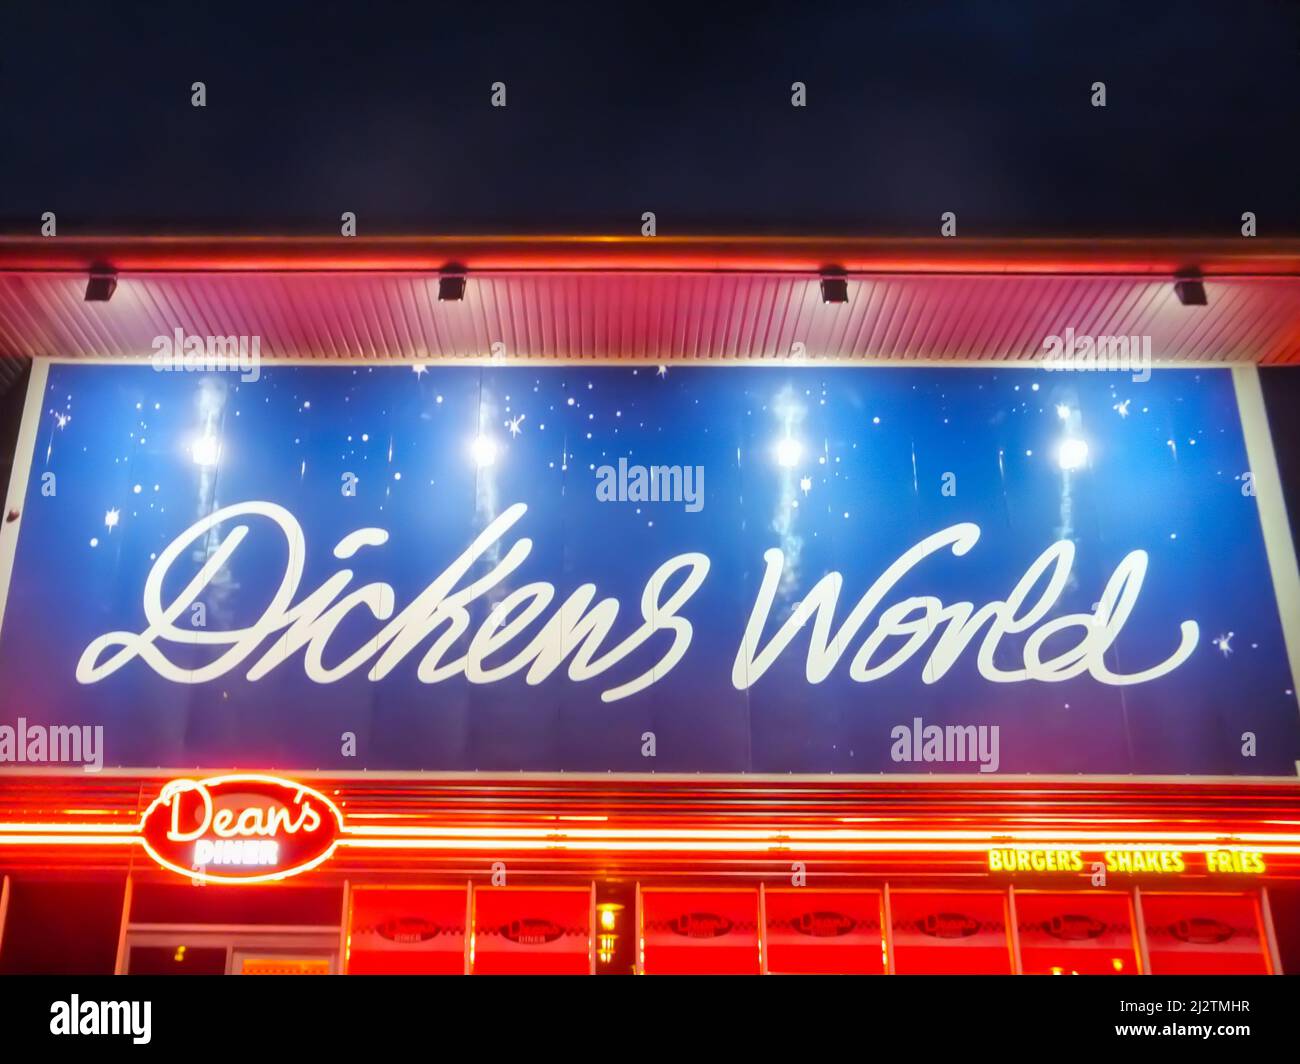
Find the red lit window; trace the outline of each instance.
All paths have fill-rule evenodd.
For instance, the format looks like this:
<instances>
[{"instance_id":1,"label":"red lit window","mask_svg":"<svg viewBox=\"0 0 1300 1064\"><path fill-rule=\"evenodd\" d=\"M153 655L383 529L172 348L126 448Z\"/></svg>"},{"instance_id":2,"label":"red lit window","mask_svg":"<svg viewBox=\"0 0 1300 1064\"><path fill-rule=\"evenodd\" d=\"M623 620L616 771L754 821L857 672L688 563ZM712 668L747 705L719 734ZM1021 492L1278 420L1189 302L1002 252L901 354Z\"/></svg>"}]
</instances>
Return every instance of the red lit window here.
<instances>
[{"instance_id":1,"label":"red lit window","mask_svg":"<svg viewBox=\"0 0 1300 1064\"><path fill-rule=\"evenodd\" d=\"M1070 975L1077 974L1140 975L1137 943L1133 928L1132 899L1127 893L1075 892L1043 893L1016 891L1015 902L1023 974Z\"/></svg>"},{"instance_id":2,"label":"red lit window","mask_svg":"<svg viewBox=\"0 0 1300 1064\"><path fill-rule=\"evenodd\" d=\"M954 892L950 893L890 891L894 971L899 974L1011 974L1012 966L1008 929L1008 902L1005 893Z\"/></svg>"},{"instance_id":3,"label":"red lit window","mask_svg":"<svg viewBox=\"0 0 1300 1064\"><path fill-rule=\"evenodd\" d=\"M1148 954L1153 974L1271 974L1272 970L1261 928L1262 922L1258 898L1254 895L1194 894L1143 894L1141 898Z\"/></svg>"},{"instance_id":4,"label":"red lit window","mask_svg":"<svg viewBox=\"0 0 1300 1064\"><path fill-rule=\"evenodd\" d=\"M347 969L348 974L464 974L466 966L465 928L469 898L468 885L443 888L352 888L350 904Z\"/></svg>"},{"instance_id":5,"label":"red lit window","mask_svg":"<svg viewBox=\"0 0 1300 1064\"><path fill-rule=\"evenodd\" d=\"M592 888L475 888L473 893L474 935L471 952L471 969L474 974L592 974L594 959L592 932L594 897Z\"/></svg>"},{"instance_id":6,"label":"red lit window","mask_svg":"<svg viewBox=\"0 0 1300 1064\"><path fill-rule=\"evenodd\" d=\"M687 890L647 888L640 892L641 971L646 974L759 974L761 965L758 930L758 890Z\"/></svg>"},{"instance_id":7,"label":"red lit window","mask_svg":"<svg viewBox=\"0 0 1300 1064\"><path fill-rule=\"evenodd\" d=\"M803 889L774 889L765 891L764 904L766 924L767 970L773 974L884 974L885 959L882 929L881 893L873 891L830 891Z\"/></svg>"},{"instance_id":8,"label":"red lit window","mask_svg":"<svg viewBox=\"0 0 1300 1064\"><path fill-rule=\"evenodd\" d=\"M331 975L331 966L329 958L264 957L244 957L239 959L239 974L246 975Z\"/></svg>"}]
</instances>

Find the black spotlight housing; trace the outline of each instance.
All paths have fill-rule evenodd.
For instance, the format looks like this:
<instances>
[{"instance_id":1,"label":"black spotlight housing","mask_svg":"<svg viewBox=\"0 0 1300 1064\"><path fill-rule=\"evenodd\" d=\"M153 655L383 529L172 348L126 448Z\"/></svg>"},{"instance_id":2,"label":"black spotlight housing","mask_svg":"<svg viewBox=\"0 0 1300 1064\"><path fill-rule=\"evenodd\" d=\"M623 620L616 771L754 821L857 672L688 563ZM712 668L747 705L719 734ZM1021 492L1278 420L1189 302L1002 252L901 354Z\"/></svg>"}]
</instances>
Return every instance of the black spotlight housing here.
<instances>
[{"instance_id":1,"label":"black spotlight housing","mask_svg":"<svg viewBox=\"0 0 1300 1064\"><path fill-rule=\"evenodd\" d=\"M438 291L438 301L462 301L465 295L466 287L466 277L463 271L455 269L444 270L439 278Z\"/></svg>"},{"instance_id":2,"label":"black spotlight housing","mask_svg":"<svg viewBox=\"0 0 1300 1064\"><path fill-rule=\"evenodd\" d=\"M107 302L113 297L117 284L117 272L110 267L96 267L91 270L85 291L84 300L88 302Z\"/></svg>"},{"instance_id":3,"label":"black spotlight housing","mask_svg":"<svg viewBox=\"0 0 1300 1064\"><path fill-rule=\"evenodd\" d=\"M1198 271L1183 271L1177 275L1174 286L1177 297L1182 306L1204 306L1208 304L1204 284Z\"/></svg>"},{"instance_id":4,"label":"black spotlight housing","mask_svg":"<svg viewBox=\"0 0 1300 1064\"><path fill-rule=\"evenodd\" d=\"M828 304L832 303L841 304L849 302L848 294L847 281L843 270L836 268L829 268L822 271L820 282L822 301Z\"/></svg>"}]
</instances>

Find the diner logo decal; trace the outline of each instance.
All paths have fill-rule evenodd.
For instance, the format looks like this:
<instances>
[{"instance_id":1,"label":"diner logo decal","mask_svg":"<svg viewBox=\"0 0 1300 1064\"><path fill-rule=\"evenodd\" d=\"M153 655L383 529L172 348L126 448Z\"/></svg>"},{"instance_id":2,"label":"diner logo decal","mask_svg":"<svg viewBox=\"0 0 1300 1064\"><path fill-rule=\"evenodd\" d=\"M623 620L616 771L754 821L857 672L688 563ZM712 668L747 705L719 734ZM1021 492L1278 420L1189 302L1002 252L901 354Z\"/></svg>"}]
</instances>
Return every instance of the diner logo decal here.
<instances>
[{"instance_id":1,"label":"diner logo decal","mask_svg":"<svg viewBox=\"0 0 1300 1064\"><path fill-rule=\"evenodd\" d=\"M677 934L685 937L700 939L718 938L730 934L735 924L726 917L718 914L705 912L692 912L679 915L669 922L670 929Z\"/></svg>"},{"instance_id":2,"label":"diner logo decal","mask_svg":"<svg viewBox=\"0 0 1300 1064\"><path fill-rule=\"evenodd\" d=\"M850 934L859 924L853 917L842 913L829 911L802 912L790 925L796 932L813 937L839 937Z\"/></svg>"}]
</instances>

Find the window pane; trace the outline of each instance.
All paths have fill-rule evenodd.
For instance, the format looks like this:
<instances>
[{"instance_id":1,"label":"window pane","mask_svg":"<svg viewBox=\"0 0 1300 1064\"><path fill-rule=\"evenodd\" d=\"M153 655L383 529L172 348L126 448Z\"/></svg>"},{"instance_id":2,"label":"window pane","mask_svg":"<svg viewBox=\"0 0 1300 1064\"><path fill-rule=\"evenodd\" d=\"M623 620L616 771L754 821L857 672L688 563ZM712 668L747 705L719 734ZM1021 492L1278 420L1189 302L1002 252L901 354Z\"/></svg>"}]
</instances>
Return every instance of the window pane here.
<instances>
[{"instance_id":1,"label":"window pane","mask_svg":"<svg viewBox=\"0 0 1300 1064\"><path fill-rule=\"evenodd\" d=\"M474 937L472 945L472 970L474 974L590 974L592 958L591 891L583 888L564 889L476 888L473 895L474 915Z\"/></svg>"},{"instance_id":2,"label":"window pane","mask_svg":"<svg viewBox=\"0 0 1300 1064\"><path fill-rule=\"evenodd\" d=\"M646 974L759 974L761 962L758 935L758 889L732 890L681 890L646 888L641 893L642 916L641 927L643 970Z\"/></svg>"},{"instance_id":3,"label":"window pane","mask_svg":"<svg viewBox=\"0 0 1300 1064\"><path fill-rule=\"evenodd\" d=\"M895 971L900 974L1011 974L1012 964L1008 928L1008 902L1005 893L923 892L891 891L890 902Z\"/></svg>"},{"instance_id":4,"label":"window pane","mask_svg":"<svg viewBox=\"0 0 1300 1064\"><path fill-rule=\"evenodd\" d=\"M445 889L392 889L357 887L352 890L350 912L348 974L465 974L465 926L469 896L467 886Z\"/></svg>"},{"instance_id":5,"label":"window pane","mask_svg":"<svg viewBox=\"0 0 1300 1064\"><path fill-rule=\"evenodd\" d=\"M0 974L112 974L115 966L122 911L124 881L57 881L14 879L10 880L11 895L0 955Z\"/></svg>"},{"instance_id":6,"label":"window pane","mask_svg":"<svg viewBox=\"0 0 1300 1064\"><path fill-rule=\"evenodd\" d=\"M773 974L884 974L885 965L881 912L881 894L876 891L824 891L799 888L765 891L765 912L767 924L768 971Z\"/></svg>"},{"instance_id":7,"label":"window pane","mask_svg":"<svg viewBox=\"0 0 1300 1064\"><path fill-rule=\"evenodd\" d=\"M175 946L162 947L148 946L132 946L129 952L128 963L128 975L225 975L227 949L206 947L192 948L179 943Z\"/></svg>"},{"instance_id":8,"label":"window pane","mask_svg":"<svg viewBox=\"0 0 1300 1064\"><path fill-rule=\"evenodd\" d=\"M1148 951L1153 974L1271 974L1262 931L1258 898L1249 895L1142 894L1142 903Z\"/></svg>"},{"instance_id":9,"label":"window pane","mask_svg":"<svg viewBox=\"0 0 1300 1064\"><path fill-rule=\"evenodd\" d=\"M1015 897L1023 973L1028 974L1069 975L1080 974L1133 975L1141 972L1133 925L1131 896L1126 893L1091 893L1087 892L1031 893L1017 891Z\"/></svg>"},{"instance_id":10,"label":"window pane","mask_svg":"<svg viewBox=\"0 0 1300 1064\"><path fill-rule=\"evenodd\" d=\"M262 954L254 955L236 953L234 968L235 974L248 975L331 975L331 962L329 957L303 957L295 955Z\"/></svg>"}]
</instances>

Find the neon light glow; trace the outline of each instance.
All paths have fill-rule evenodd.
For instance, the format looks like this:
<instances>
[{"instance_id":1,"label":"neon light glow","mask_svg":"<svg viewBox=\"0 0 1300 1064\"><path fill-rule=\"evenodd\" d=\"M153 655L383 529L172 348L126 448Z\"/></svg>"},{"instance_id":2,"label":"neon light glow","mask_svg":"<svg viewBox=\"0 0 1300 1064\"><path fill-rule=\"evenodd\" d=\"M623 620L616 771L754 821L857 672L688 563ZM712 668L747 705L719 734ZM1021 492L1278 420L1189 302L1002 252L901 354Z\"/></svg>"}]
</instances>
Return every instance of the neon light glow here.
<instances>
[{"instance_id":1,"label":"neon light glow","mask_svg":"<svg viewBox=\"0 0 1300 1064\"><path fill-rule=\"evenodd\" d=\"M342 813L329 798L303 785L269 776L231 775L201 780L181 779L168 782L140 820L139 835L146 851L160 866L195 880L230 883L253 883L286 878L316 867L334 853L342 827ZM222 872L209 871L210 866L222 867Z\"/></svg>"},{"instance_id":2,"label":"neon light glow","mask_svg":"<svg viewBox=\"0 0 1300 1064\"><path fill-rule=\"evenodd\" d=\"M1289 821L1265 821L1231 826L1202 820L1192 828L1154 816L1144 818L1091 816L1043 818L1043 827L1012 828L995 824L962 828L900 826L886 818L856 818L856 825L832 828L783 826L779 823L743 828L691 825L617 826L583 817L545 818L548 823L440 824L394 812L389 823L376 825L373 814L344 823L342 803L301 784L267 775L237 774L200 780L182 779L166 782L138 822L52 819L0 822L0 846L105 848L140 845L161 867L190 879L227 883L253 883L284 879L317 867L343 846L353 853L455 854L498 850L533 853L722 854L786 855L808 853L878 856L886 862L923 854L982 864L993 873L1077 874L1095 861L1122 875L1295 875L1300 863L1300 831ZM1277 825L1277 831L1241 830L1260 825Z\"/></svg>"},{"instance_id":3,"label":"neon light glow","mask_svg":"<svg viewBox=\"0 0 1300 1064\"><path fill-rule=\"evenodd\" d=\"M1107 851L1104 858L1108 872L1163 874L1181 873L1187 869L1182 853L1177 851L1136 849L1134 850Z\"/></svg>"},{"instance_id":4,"label":"neon light glow","mask_svg":"<svg viewBox=\"0 0 1300 1064\"><path fill-rule=\"evenodd\" d=\"M1083 858L1080 850L1023 849L1019 850L1009 849L1007 850L990 850L988 854L988 866L990 871L1076 872L1083 869Z\"/></svg>"},{"instance_id":5,"label":"neon light glow","mask_svg":"<svg viewBox=\"0 0 1300 1064\"><path fill-rule=\"evenodd\" d=\"M1259 875L1267 872L1262 853L1220 850L1208 852L1205 854L1207 870L1212 873Z\"/></svg>"}]
</instances>

